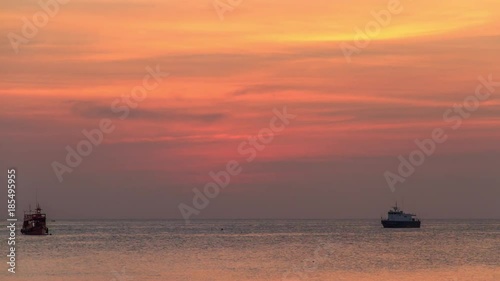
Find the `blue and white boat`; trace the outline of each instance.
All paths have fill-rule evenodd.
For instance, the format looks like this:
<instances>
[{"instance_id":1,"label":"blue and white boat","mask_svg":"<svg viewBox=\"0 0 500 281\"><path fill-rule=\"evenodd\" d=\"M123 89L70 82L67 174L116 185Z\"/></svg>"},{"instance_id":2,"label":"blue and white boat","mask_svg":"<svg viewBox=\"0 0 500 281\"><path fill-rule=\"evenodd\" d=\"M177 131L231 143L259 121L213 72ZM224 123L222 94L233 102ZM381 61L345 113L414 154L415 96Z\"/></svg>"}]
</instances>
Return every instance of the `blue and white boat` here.
<instances>
[{"instance_id":1,"label":"blue and white boat","mask_svg":"<svg viewBox=\"0 0 500 281\"><path fill-rule=\"evenodd\" d=\"M381 219L381 222L384 228L420 228L421 223L419 219L417 219L415 214L406 213L399 209L396 202L396 206L391 210L389 210L387 219Z\"/></svg>"}]
</instances>

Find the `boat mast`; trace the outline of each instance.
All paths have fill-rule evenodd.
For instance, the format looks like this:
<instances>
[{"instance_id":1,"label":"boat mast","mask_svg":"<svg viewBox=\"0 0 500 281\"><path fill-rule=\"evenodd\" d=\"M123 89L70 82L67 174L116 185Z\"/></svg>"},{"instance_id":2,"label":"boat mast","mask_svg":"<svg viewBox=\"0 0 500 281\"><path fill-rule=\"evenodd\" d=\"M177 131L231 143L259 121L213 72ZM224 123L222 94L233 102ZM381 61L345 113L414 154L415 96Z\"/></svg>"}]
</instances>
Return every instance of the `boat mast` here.
<instances>
[{"instance_id":1,"label":"boat mast","mask_svg":"<svg viewBox=\"0 0 500 281\"><path fill-rule=\"evenodd\" d=\"M41 213L41 210L40 206L38 202L38 192L36 187L36 213L39 214Z\"/></svg>"}]
</instances>

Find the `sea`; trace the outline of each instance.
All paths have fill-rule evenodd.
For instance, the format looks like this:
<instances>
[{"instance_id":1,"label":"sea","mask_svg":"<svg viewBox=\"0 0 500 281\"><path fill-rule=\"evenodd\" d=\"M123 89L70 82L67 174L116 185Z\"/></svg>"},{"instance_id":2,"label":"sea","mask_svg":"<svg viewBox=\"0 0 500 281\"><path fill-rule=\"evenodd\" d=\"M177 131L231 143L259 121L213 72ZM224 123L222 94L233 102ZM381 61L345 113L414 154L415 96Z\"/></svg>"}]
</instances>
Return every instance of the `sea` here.
<instances>
[{"instance_id":1,"label":"sea","mask_svg":"<svg viewBox=\"0 0 500 281\"><path fill-rule=\"evenodd\" d=\"M399 281L500 281L500 220L424 220L420 229L384 229L378 220L195 220L188 224L181 220L60 220L47 223L52 236L25 236L18 233L16 237L16 263L15 274L8 272L8 258L7 231L3 231L0 248L4 260L0 274L0 280L77 281L83 280L102 281L145 281L149 280L188 281L245 281L272 280L305 281L309 280L354 281L368 280ZM5 230L7 225L4 221L0 226Z\"/></svg>"}]
</instances>

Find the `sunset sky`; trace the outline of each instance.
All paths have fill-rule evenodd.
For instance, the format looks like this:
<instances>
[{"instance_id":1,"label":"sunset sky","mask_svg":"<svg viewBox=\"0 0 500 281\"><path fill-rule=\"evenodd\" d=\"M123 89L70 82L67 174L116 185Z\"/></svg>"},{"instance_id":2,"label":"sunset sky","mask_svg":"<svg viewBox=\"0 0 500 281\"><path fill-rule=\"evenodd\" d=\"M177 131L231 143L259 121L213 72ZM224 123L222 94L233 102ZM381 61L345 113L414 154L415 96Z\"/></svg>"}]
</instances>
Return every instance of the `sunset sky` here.
<instances>
[{"instance_id":1,"label":"sunset sky","mask_svg":"<svg viewBox=\"0 0 500 281\"><path fill-rule=\"evenodd\" d=\"M397 200L404 200L405 208L425 218L500 218L500 85L456 131L442 118L445 112L475 92L480 76L500 80L500 2L496 0L417 1L400 0L401 11L363 48L346 60L340 45L353 44L357 29L364 30L367 23L375 21L373 14L387 9L389 1L361 0L352 1L246 0L225 13L222 21L211 0L182 1L178 0L73 0L61 5L49 22L15 52L9 39L12 33L22 36L23 18L32 21L33 15L42 10L37 1L4 1L0 2L0 155L1 179L5 182L7 167L17 167L19 177L18 198L22 209L34 202L37 189L39 202L53 218L181 218L177 205L191 202L194 188L201 189L210 180L209 173L223 170L229 160L239 161L243 170L196 218L378 218ZM391 192L384 176L385 171L397 172L399 155L406 157L416 148L414 140L430 138L434 128L443 128L449 137L407 180ZM83 139L82 130L97 129L102 118L110 118L116 127L73 172L64 174L64 180L60 183L51 165L55 160L64 164L67 146L75 147ZM249 164L238 151L239 144L268 126L275 109L284 109L296 116ZM142 83L147 66L170 74L123 120L111 108L112 103ZM0 199L5 201L7 193L1 192Z\"/></svg>"}]
</instances>

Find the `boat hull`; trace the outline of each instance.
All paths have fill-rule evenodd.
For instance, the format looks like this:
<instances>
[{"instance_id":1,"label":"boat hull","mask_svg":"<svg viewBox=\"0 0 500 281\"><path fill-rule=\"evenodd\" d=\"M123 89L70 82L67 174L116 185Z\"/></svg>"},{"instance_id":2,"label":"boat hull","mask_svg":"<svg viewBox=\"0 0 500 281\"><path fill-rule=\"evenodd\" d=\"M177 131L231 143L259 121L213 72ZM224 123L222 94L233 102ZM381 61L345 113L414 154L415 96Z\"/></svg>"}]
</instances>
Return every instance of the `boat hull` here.
<instances>
[{"instance_id":1,"label":"boat hull","mask_svg":"<svg viewBox=\"0 0 500 281\"><path fill-rule=\"evenodd\" d=\"M420 228L421 222L419 221L396 221L382 220L381 222L384 228Z\"/></svg>"},{"instance_id":2,"label":"boat hull","mask_svg":"<svg viewBox=\"0 0 500 281\"><path fill-rule=\"evenodd\" d=\"M44 227L40 227L38 228L22 229L21 232L22 234L27 235L48 235L48 228Z\"/></svg>"}]
</instances>

